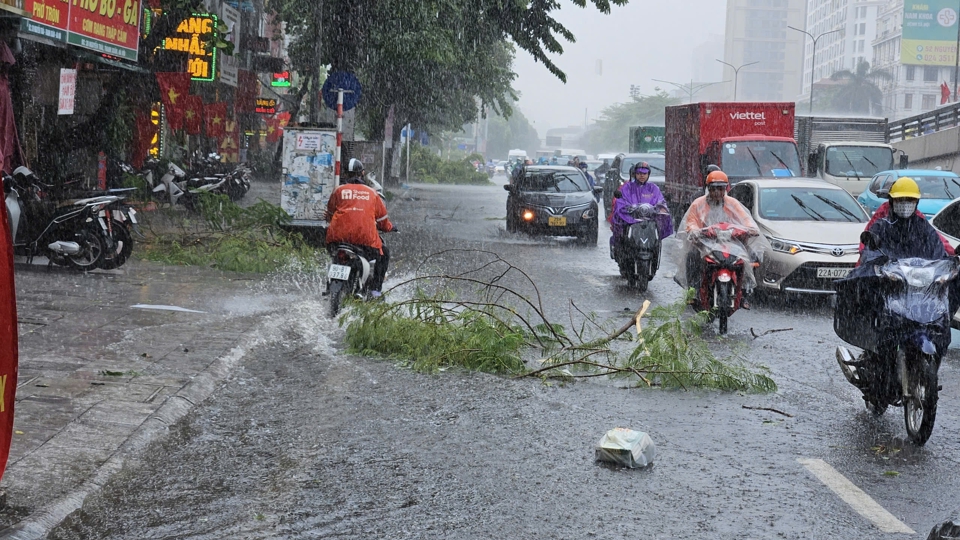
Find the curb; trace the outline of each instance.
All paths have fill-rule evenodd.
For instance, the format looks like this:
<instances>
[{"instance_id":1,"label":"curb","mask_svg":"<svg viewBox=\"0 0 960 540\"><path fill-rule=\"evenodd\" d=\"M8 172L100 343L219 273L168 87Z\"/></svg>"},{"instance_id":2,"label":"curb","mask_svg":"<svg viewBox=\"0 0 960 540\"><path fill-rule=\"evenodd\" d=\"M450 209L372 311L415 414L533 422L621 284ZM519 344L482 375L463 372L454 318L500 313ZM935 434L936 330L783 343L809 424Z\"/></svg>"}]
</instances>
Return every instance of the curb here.
<instances>
[{"instance_id":1,"label":"curb","mask_svg":"<svg viewBox=\"0 0 960 540\"><path fill-rule=\"evenodd\" d=\"M94 475L75 490L59 500L40 509L21 521L0 532L0 540L40 540L71 514L80 508L88 497L98 493L109 480L122 469L126 460L135 456L149 444L165 435L167 428L181 419L195 407L212 395L218 382L223 381L245 355L247 346L256 341L256 333L247 335L243 342L216 360L177 393L169 397L155 413L146 419L112 456L99 467Z\"/></svg>"}]
</instances>

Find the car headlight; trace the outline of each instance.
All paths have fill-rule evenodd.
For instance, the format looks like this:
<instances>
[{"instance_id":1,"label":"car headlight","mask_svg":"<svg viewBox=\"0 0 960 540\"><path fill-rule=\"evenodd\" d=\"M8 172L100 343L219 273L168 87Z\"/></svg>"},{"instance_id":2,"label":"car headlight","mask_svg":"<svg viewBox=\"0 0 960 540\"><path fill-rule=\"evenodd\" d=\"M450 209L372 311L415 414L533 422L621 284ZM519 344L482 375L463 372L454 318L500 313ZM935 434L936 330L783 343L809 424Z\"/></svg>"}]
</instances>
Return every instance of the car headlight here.
<instances>
[{"instance_id":1,"label":"car headlight","mask_svg":"<svg viewBox=\"0 0 960 540\"><path fill-rule=\"evenodd\" d=\"M529 209L522 209L520 213L520 215L523 220L528 222L533 220L535 216L535 214L533 210Z\"/></svg>"},{"instance_id":2,"label":"car headlight","mask_svg":"<svg viewBox=\"0 0 960 540\"><path fill-rule=\"evenodd\" d=\"M767 236L774 251L785 253L793 255L804 250L798 245L790 241Z\"/></svg>"},{"instance_id":3,"label":"car headlight","mask_svg":"<svg viewBox=\"0 0 960 540\"><path fill-rule=\"evenodd\" d=\"M593 218L597 216L597 213L595 209L591 208L588 209L582 213L581 218L585 220L593 219Z\"/></svg>"}]
</instances>

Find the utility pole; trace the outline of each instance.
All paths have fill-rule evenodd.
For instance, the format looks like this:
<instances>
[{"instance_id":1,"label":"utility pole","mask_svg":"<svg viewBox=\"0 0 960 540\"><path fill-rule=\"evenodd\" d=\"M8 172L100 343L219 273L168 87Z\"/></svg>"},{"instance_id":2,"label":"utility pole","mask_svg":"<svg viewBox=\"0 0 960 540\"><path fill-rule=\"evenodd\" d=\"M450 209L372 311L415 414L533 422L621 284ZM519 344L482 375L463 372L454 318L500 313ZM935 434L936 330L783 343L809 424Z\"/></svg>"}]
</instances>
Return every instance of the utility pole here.
<instances>
[{"instance_id":1,"label":"utility pole","mask_svg":"<svg viewBox=\"0 0 960 540\"><path fill-rule=\"evenodd\" d=\"M812 114L812 110L814 98L815 78L814 79L815 65L815 60L817 48L817 43L822 36L841 31L843 29L837 29L821 33L816 37L806 31L790 26L786 27L807 35L813 40L813 44L811 68L811 87L810 94L809 113Z\"/></svg>"}]
</instances>

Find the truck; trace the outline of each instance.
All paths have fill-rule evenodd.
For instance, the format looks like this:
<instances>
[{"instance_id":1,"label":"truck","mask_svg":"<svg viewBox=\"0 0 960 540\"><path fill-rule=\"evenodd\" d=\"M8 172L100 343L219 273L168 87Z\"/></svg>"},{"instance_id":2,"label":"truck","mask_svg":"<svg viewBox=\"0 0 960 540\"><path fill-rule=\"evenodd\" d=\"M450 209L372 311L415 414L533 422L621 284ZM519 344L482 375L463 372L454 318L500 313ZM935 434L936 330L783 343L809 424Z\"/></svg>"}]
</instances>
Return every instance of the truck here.
<instances>
[{"instance_id":1,"label":"truck","mask_svg":"<svg viewBox=\"0 0 960 540\"><path fill-rule=\"evenodd\" d=\"M795 104L791 102L701 102L667 107L665 119L666 150L664 193L676 221L682 217L693 200L704 194L704 183L707 165L715 164L725 172L732 183L748 178L802 176L799 153L794 139L795 117Z\"/></svg>"},{"instance_id":2,"label":"truck","mask_svg":"<svg viewBox=\"0 0 960 540\"><path fill-rule=\"evenodd\" d=\"M821 179L842 187L855 197L862 193L877 172L897 168L894 163L896 151L888 142L887 118L859 118L796 116L794 135L807 176ZM908 157L901 154L898 168L907 168Z\"/></svg>"},{"instance_id":3,"label":"truck","mask_svg":"<svg viewBox=\"0 0 960 540\"><path fill-rule=\"evenodd\" d=\"M637 126L630 128L629 135L629 153L665 153L665 127L659 126Z\"/></svg>"}]
</instances>

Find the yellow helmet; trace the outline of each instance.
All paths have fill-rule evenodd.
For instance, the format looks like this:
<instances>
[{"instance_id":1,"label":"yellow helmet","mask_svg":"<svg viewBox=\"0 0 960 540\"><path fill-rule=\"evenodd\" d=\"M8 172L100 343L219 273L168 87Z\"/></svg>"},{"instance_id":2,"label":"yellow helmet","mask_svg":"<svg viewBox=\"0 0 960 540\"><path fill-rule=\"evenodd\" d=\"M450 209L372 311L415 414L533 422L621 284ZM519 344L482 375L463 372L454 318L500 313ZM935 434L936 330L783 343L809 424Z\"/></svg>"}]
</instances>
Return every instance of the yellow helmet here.
<instances>
[{"instance_id":1,"label":"yellow helmet","mask_svg":"<svg viewBox=\"0 0 960 540\"><path fill-rule=\"evenodd\" d=\"M911 177L902 177L894 182L889 191L889 195L890 199L905 198L921 199L921 194L918 185Z\"/></svg>"}]
</instances>

